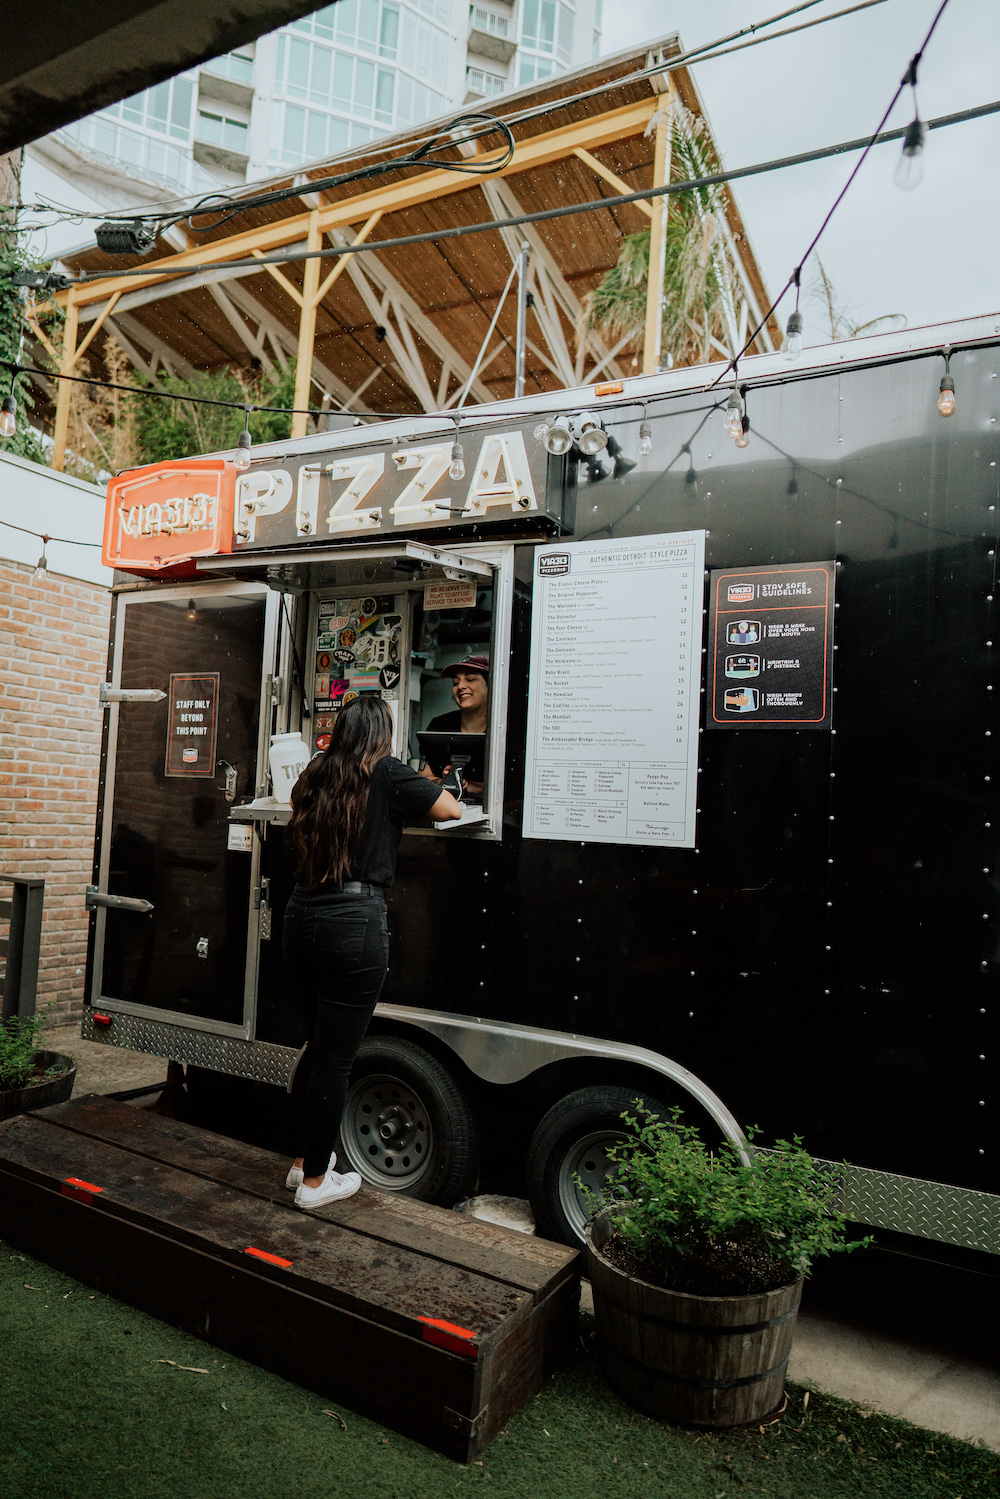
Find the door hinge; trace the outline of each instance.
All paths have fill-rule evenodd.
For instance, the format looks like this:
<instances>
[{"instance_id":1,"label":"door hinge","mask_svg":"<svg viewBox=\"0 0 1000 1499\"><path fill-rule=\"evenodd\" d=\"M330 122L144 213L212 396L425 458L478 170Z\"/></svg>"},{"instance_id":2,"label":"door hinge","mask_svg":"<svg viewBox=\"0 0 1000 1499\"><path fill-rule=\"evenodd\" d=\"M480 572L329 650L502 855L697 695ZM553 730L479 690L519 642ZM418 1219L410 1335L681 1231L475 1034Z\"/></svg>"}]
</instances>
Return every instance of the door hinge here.
<instances>
[{"instance_id":1,"label":"door hinge","mask_svg":"<svg viewBox=\"0 0 1000 1499\"><path fill-rule=\"evenodd\" d=\"M101 892L97 885L88 885L86 888L85 907L88 911L103 908L120 910L142 914L151 913L154 908L153 904L145 899L119 896Z\"/></svg>"},{"instance_id":2,"label":"door hinge","mask_svg":"<svg viewBox=\"0 0 1000 1499\"><path fill-rule=\"evenodd\" d=\"M107 682L101 682L100 687L100 701L103 706L113 703L157 702L166 698L167 694L160 689L148 688L144 689L140 688L129 689L117 688Z\"/></svg>"},{"instance_id":3,"label":"door hinge","mask_svg":"<svg viewBox=\"0 0 1000 1499\"><path fill-rule=\"evenodd\" d=\"M255 903L259 913L258 936L261 941L270 940L272 921L269 900L270 877L262 877L255 892Z\"/></svg>"},{"instance_id":4,"label":"door hinge","mask_svg":"<svg viewBox=\"0 0 1000 1499\"><path fill-rule=\"evenodd\" d=\"M266 677L265 694L274 706L280 706L284 701L285 686L284 679L279 675L270 675Z\"/></svg>"}]
</instances>

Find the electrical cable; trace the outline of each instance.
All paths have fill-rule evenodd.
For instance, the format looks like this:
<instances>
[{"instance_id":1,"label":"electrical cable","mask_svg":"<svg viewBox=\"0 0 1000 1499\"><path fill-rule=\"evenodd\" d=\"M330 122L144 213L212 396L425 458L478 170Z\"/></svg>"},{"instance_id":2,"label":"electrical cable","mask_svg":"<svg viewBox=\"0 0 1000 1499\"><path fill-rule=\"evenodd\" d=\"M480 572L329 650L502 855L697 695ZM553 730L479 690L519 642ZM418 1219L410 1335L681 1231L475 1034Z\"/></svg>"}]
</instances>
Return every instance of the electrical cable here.
<instances>
[{"instance_id":1,"label":"electrical cable","mask_svg":"<svg viewBox=\"0 0 1000 1499\"><path fill-rule=\"evenodd\" d=\"M798 154L630 193L462 226L438 229L380 241L365 241L359 244L324 248L317 251L289 250L262 256L215 262L197 262L174 269L157 265L119 270L87 272L71 285L142 275L173 277L220 269L241 269L366 253L522 226L679 193L801 165L857 150L866 152L876 145L906 137L908 126ZM928 131L970 121L1000 112L1000 100L926 121Z\"/></svg>"},{"instance_id":2,"label":"electrical cable","mask_svg":"<svg viewBox=\"0 0 1000 1499\"><path fill-rule=\"evenodd\" d=\"M882 4L886 0L863 0L843 10L805 22L777 33L740 42L740 38L798 14L818 4L821 0L806 0L806 2L681 54L588 89L505 116L482 116L504 126L527 122L628 85L671 72L692 62L705 61L798 32ZM135 222L178 223L197 210L197 204L174 214L172 218L162 212L122 211L110 217L107 213L66 213L66 219L82 222L86 219ZM286 197L302 196L303 192L322 191L334 182L353 180L348 173L341 179L315 179L283 191ZM243 212L271 200L260 195L241 199L229 197L236 211ZM411 147L430 145L439 140L444 132L444 126L430 135L410 140ZM16 210L62 212L46 204L14 204ZM462 164L449 162L439 164L460 169ZM162 208L181 200L166 200ZM387 151L394 148L388 143L381 150ZM381 154L378 147L368 154ZM393 168L381 165L382 172Z\"/></svg>"},{"instance_id":3,"label":"electrical cable","mask_svg":"<svg viewBox=\"0 0 1000 1499\"><path fill-rule=\"evenodd\" d=\"M709 388L714 388L730 371L737 372L739 359L743 357L792 285L799 285L802 268L815 248L872 149L880 140L884 125L906 87L915 87L918 65L950 0L942 0L920 47L914 55L876 129L823 220L819 228L780 292L750 335L739 353L734 356ZM909 139L912 126L891 134Z\"/></svg>"},{"instance_id":4,"label":"electrical cable","mask_svg":"<svg viewBox=\"0 0 1000 1499\"><path fill-rule=\"evenodd\" d=\"M0 525L32 536L43 541L45 543L54 542L101 549L102 543L82 541L69 538L63 538L39 533L19 525L0 519Z\"/></svg>"}]
</instances>

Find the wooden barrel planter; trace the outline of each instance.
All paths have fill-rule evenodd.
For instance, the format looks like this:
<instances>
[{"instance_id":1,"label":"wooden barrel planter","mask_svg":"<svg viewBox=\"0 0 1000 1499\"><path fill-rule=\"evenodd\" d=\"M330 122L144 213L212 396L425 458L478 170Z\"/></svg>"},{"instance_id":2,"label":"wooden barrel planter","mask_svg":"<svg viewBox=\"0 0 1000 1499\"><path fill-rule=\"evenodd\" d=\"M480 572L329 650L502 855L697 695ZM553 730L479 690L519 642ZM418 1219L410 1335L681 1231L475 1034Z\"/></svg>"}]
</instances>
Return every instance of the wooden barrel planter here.
<instances>
[{"instance_id":1,"label":"wooden barrel planter","mask_svg":"<svg viewBox=\"0 0 1000 1499\"><path fill-rule=\"evenodd\" d=\"M68 1101L72 1094L76 1073L75 1063L69 1056L46 1050L41 1050L35 1054L35 1066L42 1072L54 1065L63 1069L54 1078L37 1081L19 1089L0 1090L0 1119Z\"/></svg>"},{"instance_id":2,"label":"wooden barrel planter","mask_svg":"<svg viewBox=\"0 0 1000 1499\"><path fill-rule=\"evenodd\" d=\"M649 1415L692 1426L721 1429L757 1423L778 1412L782 1406L785 1376L802 1289L802 1279L772 1292L746 1296L700 1296L663 1289L625 1273L604 1258L600 1249L614 1232L615 1206L598 1215L587 1230L587 1264L593 1290L599 1351L605 1378L622 1398Z\"/></svg>"}]
</instances>

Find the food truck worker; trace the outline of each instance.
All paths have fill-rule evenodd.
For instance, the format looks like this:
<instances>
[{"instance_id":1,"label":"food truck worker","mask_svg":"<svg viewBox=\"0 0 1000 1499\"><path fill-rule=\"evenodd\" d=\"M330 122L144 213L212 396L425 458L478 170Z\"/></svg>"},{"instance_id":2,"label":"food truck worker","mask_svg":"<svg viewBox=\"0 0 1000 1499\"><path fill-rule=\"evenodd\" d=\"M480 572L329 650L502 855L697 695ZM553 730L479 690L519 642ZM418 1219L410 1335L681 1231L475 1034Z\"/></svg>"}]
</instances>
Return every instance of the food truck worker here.
<instances>
[{"instance_id":1,"label":"food truck worker","mask_svg":"<svg viewBox=\"0 0 1000 1499\"><path fill-rule=\"evenodd\" d=\"M427 726L429 732L486 734L487 728L488 679L490 668L489 658L475 655L446 667L441 674L452 678L452 695L457 706L455 710L435 717ZM444 764L432 767L428 765L419 774L438 781L449 767ZM484 783L465 780L466 789L475 795L482 795Z\"/></svg>"},{"instance_id":2,"label":"food truck worker","mask_svg":"<svg viewBox=\"0 0 1000 1499\"><path fill-rule=\"evenodd\" d=\"M295 1204L308 1209L354 1195L362 1183L358 1172L336 1173L334 1147L342 1116L350 1073L385 980L388 960L385 889L394 882L396 857L404 824L426 816L438 821L462 819L459 801L434 782L429 783L392 755L393 722L388 708L378 695L364 693L340 710L327 749L310 762L292 789L289 837L298 860L297 880L284 917L283 950L286 967L299 994L308 1040L291 1085L300 1152L288 1173L285 1186L296 1189Z\"/></svg>"}]
</instances>

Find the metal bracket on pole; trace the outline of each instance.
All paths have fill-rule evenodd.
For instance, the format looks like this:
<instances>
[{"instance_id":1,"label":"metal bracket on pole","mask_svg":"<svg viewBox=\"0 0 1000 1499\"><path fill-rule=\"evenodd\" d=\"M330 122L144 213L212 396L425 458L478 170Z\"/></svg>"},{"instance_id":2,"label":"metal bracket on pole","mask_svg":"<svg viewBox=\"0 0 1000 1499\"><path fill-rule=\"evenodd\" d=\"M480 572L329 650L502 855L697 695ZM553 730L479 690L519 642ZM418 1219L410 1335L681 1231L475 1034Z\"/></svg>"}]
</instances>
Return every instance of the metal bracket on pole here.
<instances>
[{"instance_id":1,"label":"metal bracket on pole","mask_svg":"<svg viewBox=\"0 0 1000 1499\"><path fill-rule=\"evenodd\" d=\"M156 702L165 699L166 693L158 689L128 689L116 688L109 683L103 681L100 685L100 702L105 705L115 703Z\"/></svg>"},{"instance_id":2,"label":"metal bracket on pole","mask_svg":"<svg viewBox=\"0 0 1000 1499\"><path fill-rule=\"evenodd\" d=\"M525 356L528 303L528 267L530 248L528 242L522 241L518 263L518 296L515 353L515 399L523 397L525 385Z\"/></svg>"}]
</instances>

